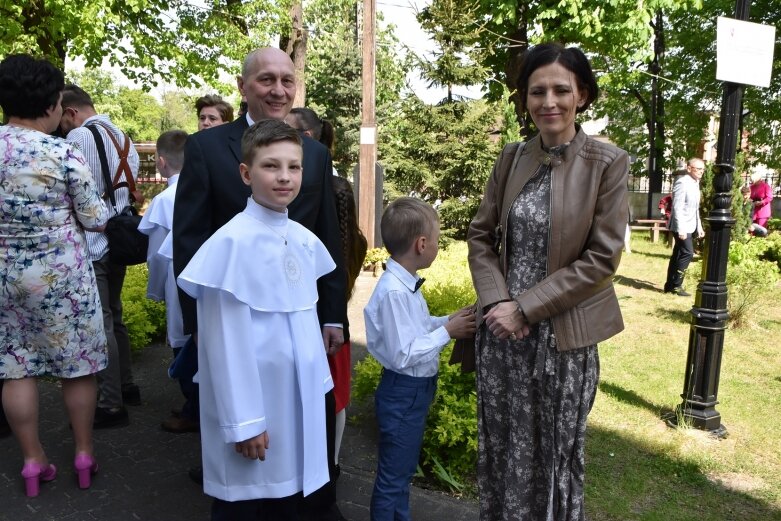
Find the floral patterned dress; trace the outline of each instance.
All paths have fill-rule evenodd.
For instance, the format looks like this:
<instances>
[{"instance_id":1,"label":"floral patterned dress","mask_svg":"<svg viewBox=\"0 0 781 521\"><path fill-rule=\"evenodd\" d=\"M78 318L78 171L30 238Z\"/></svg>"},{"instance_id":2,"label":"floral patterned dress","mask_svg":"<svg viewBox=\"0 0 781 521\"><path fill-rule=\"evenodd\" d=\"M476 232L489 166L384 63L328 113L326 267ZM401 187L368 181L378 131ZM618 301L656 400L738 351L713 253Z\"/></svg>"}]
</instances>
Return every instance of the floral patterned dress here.
<instances>
[{"instance_id":1,"label":"floral patterned dress","mask_svg":"<svg viewBox=\"0 0 781 521\"><path fill-rule=\"evenodd\" d=\"M0 127L0 306L0 379L16 379L47 374L64 378L72 378L95 373L107 366L106 340L94 272L88 257L83 226L94 227L106 223L108 212L95 187L91 173L82 154L65 141L30 129L9 125Z\"/></svg>"},{"instance_id":2,"label":"floral patterned dress","mask_svg":"<svg viewBox=\"0 0 781 521\"><path fill-rule=\"evenodd\" d=\"M586 419L594 400L598 380L599 364L596 345L561 353L557 351L556 340L549 319L533 325L530 336L517 340L498 340L485 328L480 329L477 347L478 425L479 432L478 475L481 521L575 521L585 519L583 506L584 452ZM550 166L541 165L511 206L507 234L508 272L506 278L510 295L516 297L545 278L550 216L551 172ZM560 155L566 145L548 151L553 155Z\"/></svg>"}]
</instances>

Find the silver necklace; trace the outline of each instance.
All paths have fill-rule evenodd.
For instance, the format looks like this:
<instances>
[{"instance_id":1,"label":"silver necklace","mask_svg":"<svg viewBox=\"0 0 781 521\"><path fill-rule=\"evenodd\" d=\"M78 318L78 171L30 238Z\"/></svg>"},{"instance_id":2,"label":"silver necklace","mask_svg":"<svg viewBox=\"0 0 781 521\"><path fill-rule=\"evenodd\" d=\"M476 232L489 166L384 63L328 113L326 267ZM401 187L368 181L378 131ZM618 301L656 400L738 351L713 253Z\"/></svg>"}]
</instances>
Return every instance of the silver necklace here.
<instances>
[{"instance_id":1,"label":"silver necklace","mask_svg":"<svg viewBox=\"0 0 781 521\"><path fill-rule=\"evenodd\" d=\"M276 235L280 237L283 241L285 246L287 246L287 241L286 236L281 234L278 232L272 227L261 220L262 221L258 221L265 226Z\"/></svg>"}]
</instances>

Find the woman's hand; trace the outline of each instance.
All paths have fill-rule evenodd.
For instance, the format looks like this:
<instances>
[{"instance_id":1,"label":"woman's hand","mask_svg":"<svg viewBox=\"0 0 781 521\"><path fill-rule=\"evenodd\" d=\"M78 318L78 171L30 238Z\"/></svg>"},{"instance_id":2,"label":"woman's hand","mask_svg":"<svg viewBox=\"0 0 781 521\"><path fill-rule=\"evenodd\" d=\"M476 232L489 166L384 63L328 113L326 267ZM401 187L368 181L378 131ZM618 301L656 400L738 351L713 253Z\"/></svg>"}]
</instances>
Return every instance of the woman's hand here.
<instances>
[{"instance_id":1,"label":"woman's hand","mask_svg":"<svg viewBox=\"0 0 781 521\"><path fill-rule=\"evenodd\" d=\"M252 438L235 444L235 448L236 452L242 454L245 458L252 459L257 459L261 461L265 461L265 452L269 446L269 440L267 431L264 432Z\"/></svg>"},{"instance_id":2,"label":"woman's hand","mask_svg":"<svg viewBox=\"0 0 781 521\"><path fill-rule=\"evenodd\" d=\"M515 340L529 335L529 327L519 309L518 304L513 300L508 302L501 302L496 305L487 312L484 317L489 331L496 337L501 340L508 338Z\"/></svg>"}]
</instances>

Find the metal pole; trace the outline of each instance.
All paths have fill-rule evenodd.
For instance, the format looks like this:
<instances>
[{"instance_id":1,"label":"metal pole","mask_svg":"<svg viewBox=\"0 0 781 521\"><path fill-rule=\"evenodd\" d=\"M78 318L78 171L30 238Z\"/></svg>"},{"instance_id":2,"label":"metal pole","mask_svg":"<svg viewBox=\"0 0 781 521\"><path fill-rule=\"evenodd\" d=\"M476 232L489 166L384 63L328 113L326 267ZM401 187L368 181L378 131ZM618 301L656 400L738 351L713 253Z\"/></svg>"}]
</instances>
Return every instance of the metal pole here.
<instances>
[{"instance_id":1,"label":"metal pole","mask_svg":"<svg viewBox=\"0 0 781 521\"><path fill-rule=\"evenodd\" d=\"M721 417L716 408L725 330L728 317L726 276L731 229L735 222L730 213L736 143L743 91L743 85L725 82L723 96L713 182L714 192L713 207L706 220L709 224L701 282L698 287L694 306L691 311L692 317L682 404L678 408L678 419L696 428L709 431L715 435L722 437L727 435L726 429L721 423ZM749 17L750 0L736 0L735 19L746 21Z\"/></svg>"},{"instance_id":2,"label":"metal pole","mask_svg":"<svg viewBox=\"0 0 781 521\"><path fill-rule=\"evenodd\" d=\"M654 180L656 169L657 152L656 149L656 135L657 131L656 126L657 96L657 76L659 72L659 67L656 55L651 65L652 79L652 90L650 104L649 157L648 166L648 178L647 219L653 218L652 201Z\"/></svg>"}]
</instances>

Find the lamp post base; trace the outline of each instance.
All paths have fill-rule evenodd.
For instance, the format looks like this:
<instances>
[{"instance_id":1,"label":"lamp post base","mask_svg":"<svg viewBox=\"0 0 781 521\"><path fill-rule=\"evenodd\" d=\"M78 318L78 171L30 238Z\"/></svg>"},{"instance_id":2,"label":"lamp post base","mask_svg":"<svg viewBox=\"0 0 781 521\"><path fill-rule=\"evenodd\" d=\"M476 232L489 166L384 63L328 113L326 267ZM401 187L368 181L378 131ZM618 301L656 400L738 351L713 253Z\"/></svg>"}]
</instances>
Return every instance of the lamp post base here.
<instances>
[{"instance_id":1,"label":"lamp post base","mask_svg":"<svg viewBox=\"0 0 781 521\"><path fill-rule=\"evenodd\" d=\"M713 413L706 419L702 413L706 411L699 411L691 409L685 409L682 405L678 405L674 411L668 411L662 414L662 418L668 427L675 428L694 428L708 432L708 434L718 439L723 439L728 438L729 434L725 426L720 423L720 414L714 410L707 411Z\"/></svg>"}]
</instances>

